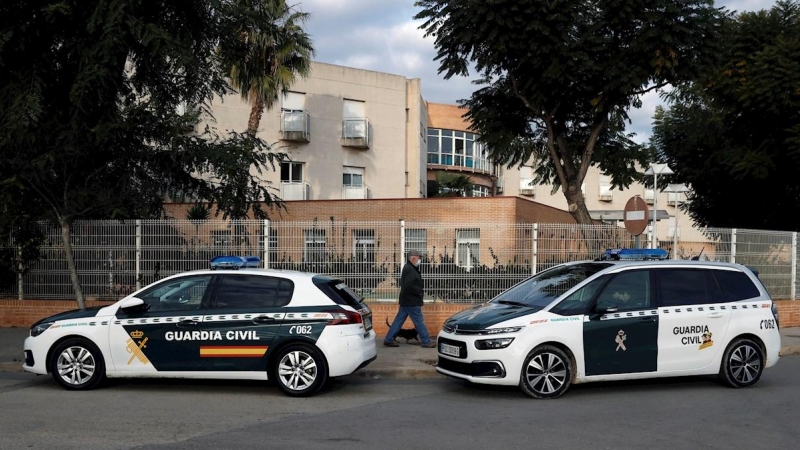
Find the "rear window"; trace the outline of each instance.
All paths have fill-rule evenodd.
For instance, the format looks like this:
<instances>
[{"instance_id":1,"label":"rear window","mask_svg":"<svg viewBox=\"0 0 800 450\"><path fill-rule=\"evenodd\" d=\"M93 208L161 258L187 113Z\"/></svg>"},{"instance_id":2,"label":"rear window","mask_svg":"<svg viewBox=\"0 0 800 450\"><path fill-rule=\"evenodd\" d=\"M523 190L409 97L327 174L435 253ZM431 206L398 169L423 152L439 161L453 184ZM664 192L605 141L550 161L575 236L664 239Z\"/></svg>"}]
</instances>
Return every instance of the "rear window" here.
<instances>
[{"instance_id":1,"label":"rear window","mask_svg":"<svg viewBox=\"0 0 800 450\"><path fill-rule=\"evenodd\" d=\"M726 302L732 302L754 298L760 296L760 292L747 274L737 271L715 270L714 275L723 292Z\"/></svg>"},{"instance_id":2,"label":"rear window","mask_svg":"<svg viewBox=\"0 0 800 450\"><path fill-rule=\"evenodd\" d=\"M311 281L327 296L337 304L350 306L357 310L363 308L362 299L356 294L341 280L325 276L314 276Z\"/></svg>"}]
</instances>

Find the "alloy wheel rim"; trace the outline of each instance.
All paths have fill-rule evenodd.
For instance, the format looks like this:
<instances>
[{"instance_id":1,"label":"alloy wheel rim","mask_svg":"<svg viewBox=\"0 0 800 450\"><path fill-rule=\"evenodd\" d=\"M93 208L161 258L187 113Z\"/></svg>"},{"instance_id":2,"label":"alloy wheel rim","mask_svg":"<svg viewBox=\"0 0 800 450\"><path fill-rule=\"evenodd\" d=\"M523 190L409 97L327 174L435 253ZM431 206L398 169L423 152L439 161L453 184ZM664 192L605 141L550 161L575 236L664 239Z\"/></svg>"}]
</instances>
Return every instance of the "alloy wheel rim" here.
<instances>
[{"instance_id":1,"label":"alloy wheel rim","mask_svg":"<svg viewBox=\"0 0 800 450\"><path fill-rule=\"evenodd\" d=\"M761 359L756 349L749 345L743 345L736 348L732 353L730 357L730 368L731 376L739 383L744 384L748 384L754 381L761 369Z\"/></svg>"},{"instance_id":2,"label":"alloy wheel rim","mask_svg":"<svg viewBox=\"0 0 800 450\"><path fill-rule=\"evenodd\" d=\"M59 355L57 362L57 371L62 380L71 385L77 386L88 382L93 376L95 372L96 364L94 357L88 349L78 346L74 346L66 349Z\"/></svg>"},{"instance_id":3,"label":"alloy wheel rim","mask_svg":"<svg viewBox=\"0 0 800 450\"><path fill-rule=\"evenodd\" d=\"M567 375L567 368L563 359L556 354L547 352L535 355L529 362L526 368L526 381L532 390L540 394L549 395L555 393L563 387L566 381Z\"/></svg>"},{"instance_id":4,"label":"alloy wheel rim","mask_svg":"<svg viewBox=\"0 0 800 450\"><path fill-rule=\"evenodd\" d=\"M315 361L312 356L305 352L299 351L292 351L284 356L280 361L278 367L278 375L283 385L292 390L299 391L306 389L312 385L317 378L318 368Z\"/></svg>"}]
</instances>

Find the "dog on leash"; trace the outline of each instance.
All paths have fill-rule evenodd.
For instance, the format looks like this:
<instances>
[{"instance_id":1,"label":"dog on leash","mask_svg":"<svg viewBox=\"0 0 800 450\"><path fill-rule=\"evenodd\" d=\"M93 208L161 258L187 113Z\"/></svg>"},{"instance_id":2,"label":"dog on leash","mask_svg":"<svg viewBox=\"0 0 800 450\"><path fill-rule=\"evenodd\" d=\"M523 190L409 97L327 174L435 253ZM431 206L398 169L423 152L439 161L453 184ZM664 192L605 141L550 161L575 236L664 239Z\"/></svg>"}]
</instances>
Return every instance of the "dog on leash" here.
<instances>
[{"instance_id":1,"label":"dog on leash","mask_svg":"<svg viewBox=\"0 0 800 450\"><path fill-rule=\"evenodd\" d=\"M398 333L397 337L404 338L408 344L410 340L417 340L417 342L420 342L418 337L418 333L415 328L407 329L401 328ZM388 316L386 319L386 326L391 327L390 323L388 321Z\"/></svg>"}]
</instances>

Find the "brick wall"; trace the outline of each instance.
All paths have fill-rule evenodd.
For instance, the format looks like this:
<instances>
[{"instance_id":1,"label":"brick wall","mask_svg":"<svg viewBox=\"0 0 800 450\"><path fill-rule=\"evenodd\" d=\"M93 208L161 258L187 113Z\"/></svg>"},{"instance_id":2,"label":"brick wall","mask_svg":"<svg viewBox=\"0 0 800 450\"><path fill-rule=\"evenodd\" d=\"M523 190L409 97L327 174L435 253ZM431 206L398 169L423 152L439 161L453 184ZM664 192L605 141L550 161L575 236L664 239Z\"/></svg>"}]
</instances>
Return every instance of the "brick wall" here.
<instances>
[{"instance_id":1,"label":"brick wall","mask_svg":"<svg viewBox=\"0 0 800 450\"><path fill-rule=\"evenodd\" d=\"M0 300L0 327L28 327L39 319L61 312L76 309L75 301L27 300L21 301L15 300ZM438 333L446 319L452 315L470 306L470 304L458 304L436 303L423 306L423 313L429 333L434 336ZM379 336L384 336L388 330L386 324L387 320L391 323L397 311L397 305L392 303L373 303L369 305L373 312L373 325L376 332ZM800 326L800 301L777 301L781 327L795 327ZM109 302L88 301L86 307L99 306L106 306ZM409 318L404 327L409 329L413 326Z\"/></svg>"}]
</instances>

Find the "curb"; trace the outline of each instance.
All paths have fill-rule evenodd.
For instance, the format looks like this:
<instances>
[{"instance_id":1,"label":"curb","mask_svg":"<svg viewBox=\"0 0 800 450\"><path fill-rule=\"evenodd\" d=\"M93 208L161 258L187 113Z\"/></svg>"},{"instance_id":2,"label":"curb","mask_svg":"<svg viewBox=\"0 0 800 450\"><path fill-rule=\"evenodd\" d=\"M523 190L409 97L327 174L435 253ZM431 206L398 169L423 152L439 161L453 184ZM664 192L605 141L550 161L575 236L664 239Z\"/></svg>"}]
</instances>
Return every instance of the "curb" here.
<instances>
[{"instance_id":1,"label":"curb","mask_svg":"<svg viewBox=\"0 0 800 450\"><path fill-rule=\"evenodd\" d=\"M784 346L786 347L782 347L780 352L780 356L799 355L800 355L800 346Z\"/></svg>"}]
</instances>

